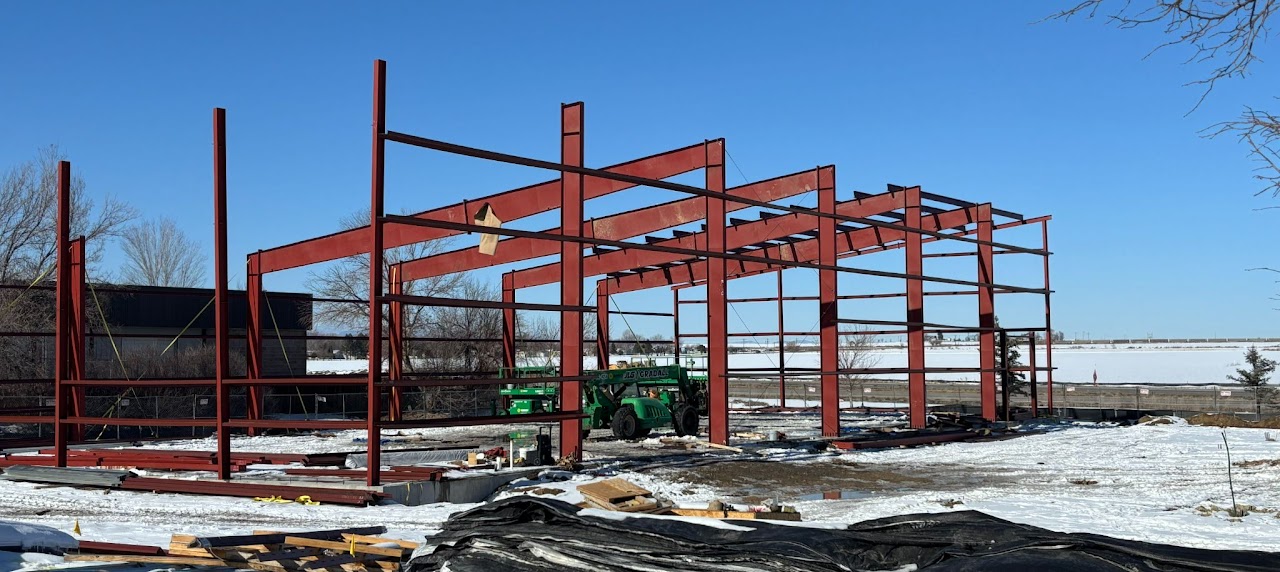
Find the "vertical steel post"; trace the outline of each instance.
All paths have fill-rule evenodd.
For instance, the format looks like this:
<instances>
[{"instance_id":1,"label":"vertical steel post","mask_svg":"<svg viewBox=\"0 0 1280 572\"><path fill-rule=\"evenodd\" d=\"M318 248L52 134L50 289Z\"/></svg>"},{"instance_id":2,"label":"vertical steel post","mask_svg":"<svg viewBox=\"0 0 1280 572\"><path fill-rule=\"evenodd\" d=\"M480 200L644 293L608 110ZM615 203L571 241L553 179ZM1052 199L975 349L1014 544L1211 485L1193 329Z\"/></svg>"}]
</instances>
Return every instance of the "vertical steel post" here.
<instances>
[{"instance_id":1,"label":"vertical steel post","mask_svg":"<svg viewBox=\"0 0 1280 572\"><path fill-rule=\"evenodd\" d=\"M404 335L404 306L402 302L396 301L389 301L387 305L388 319L388 379L394 381L401 380L403 376L403 364L405 359L403 333ZM390 390L390 402L388 410L388 416L390 420L397 421L403 418L403 401L404 387L394 386ZM389 267L388 288L390 294L399 295L404 293L404 284L401 278L400 267L398 263Z\"/></svg>"},{"instance_id":2,"label":"vertical steel post","mask_svg":"<svg viewBox=\"0 0 1280 572\"><path fill-rule=\"evenodd\" d=\"M1006 330L1001 329L998 333L998 346L1000 354L999 367L1001 394L1001 408L1003 421L1007 422L1011 420L1011 405L1010 401L1011 395L1010 379L1011 375L1009 357L1008 334Z\"/></svg>"},{"instance_id":3,"label":"vertical steel post","mask_svg":"<svg viewBox=\"0 0 1280 572\"><path fill-rule=\"evenodd\" d=\"M783 272L780 268L776 273L777 283L777 313L779 348L779 385L778 389L779 401L779 407L786 407L786 362L785 339L784 308L783 295L784 291L783 286Z\"/></svg>"},{"instance_id":4,"label":"vertical steel post","mask_svg":"<svg viewBox=\"0 0 1280 572\"><path fill-rule=\"evenodd\" d=\"M676 365L680 365L680 361L682 345L682 339L680 331L680 289L672 288L673 313L673 336L674 346L673 358Z\"/></svg>"},{"instance_id":5,"label":"vertical steel post","mask_svg":"<svg viewBox=\"0 0 1280 572\"><path fill-rule=\"evenodd\" d=\"M596 340L597 370L607 370L609 363L610 330L609 315L609 291L607 278L597 281L597 323Z\"/></svg>"},{"instance_id":6,"label":"vertical steel post","mask_svg":"<svg viewBox=\"0 0 1280 572\"><path fill-rule=\"evenodd\" d=\"M1036 360L1036 333L1032 332L1028 334L1029 346L1029 363L1030 371L1029 375L1031 407L1034 417L1039 417Z\"/></svg>"},{"instance_id":7,"label":"vertical steel post","mask_svg":"<svg viewBox=\"0 0 1280 572\"><path fill-rule=\"evenodd\" d=\"M382 361L381 350L383 270L384 259L383 242L384 189L386 114L386 61L376 59L374 66L370 223L369 300L369 326L367 396L367 461L366 482L368 486L380 485L380 444L381 390L380 386Z\"/></svg>"},{"instance_id":8,"label":"vertical steel post","mask_svg":"<svg viewBox=\"0 0 1280 572\"><path fill-rule=\"evenodd\" d=\"M982 417L989 421L995 421L997 416L996 405L996 356L994 290L990 284L994 283L993 260L993 250L991 244L980 244L977 248L978 282L984 285L978 286L979 340L980 362L980 388ZM988 242L992 240L993 230L991 204L980 204L977 208L977 239Z\"/></svg>"},{"instance_id":9,"label":"vertical steel post","mask_svg":"<svg viewBox=\"0 0 1280 572\"><path fill-rule=\"evenodd\" d=\"M821 386L821 428L823 436L832 437L839 436L840 428L839 364L839 348L838 273L832 269L820 269L818 273L819 283L819 323ZM837 227L835 219L828 217L818 217L817 223L819 254L817 263L832 267L838 264L836 239ZM834 214L836 209L835 184L835 166L818 168L818 213Z\"/></svg>"},{"instance_id":10,"label":"vertical steel post","mask_svg":"<svg viewBox=\"0 0 1280 572\"><path fill-rule=\"evenodd\" d=\"M229 325L227 317L228 296L227 283L228 263L226 153L226 138L225 109L215 107L214 112L214 243L215 273L214 280L215 351L215 396L217 414L216 429L218 477L223 480L231 480L231 457L229 428L225 425L230 418L230 401L229 386L224 383L229 371Z\"/></svg>"},{"instance_id":11,"label":"vertical steel post","mask_svg":"<svg viewBox=\"0 0 1280 572\"><path fill-rule=\"evenodd\" d=\"M246 332L245 342L246 374L249 379L262 379L264 375L263 361L263 316L264 294L259 252L248 255L246 262ZM251 385L246 389L247 399L246 415L248 419L257 421L264 417L264 404L265 386ZM248 429L249 436L257 436L261 430L255 426Z\"/></svg>"},{"instance_id":12,"label":"vertical steel post","mask_svg":"<svg viewBox=\"0 0 1280 572\"><path fill-rule=\"evenodd\" d=\"M924 372L926 355L925 343L923 279L909 277L906 281L906 313L908 357L908 397L910 427L923 429L927 423L927 396L926 377ZM905 273L914 276L923 276L923 235L916 232L906 232L905 237ZM904 225L916 229L921 228L921 190L918 186L904 189Z\"/></svg>"},{"instance_id":13,"label":"vertical steel post","mask_svg":"<svg viewBox=\"0 0 1280 572\"><path fill-rule=\"evenodd\" d=\"M66 324L68 331L68 358L67 373L69 379L82 380L86 378L86 352L85 291L85 237L81 236L70 243L71 270L70 289L70 317ZM86 409L86 392L84 386L77 386L70 389L70 416L75 417L84 417ZM84 437L84 426L78 423L70 424L68 437L70 441L82 441Z\"/></svg>"},{"instance_id":14,"label":"vertical steel post","mask_svg":"<svg viewBox=\"0 0 1280 572\"><path fill-rule=\"evenodd\" d=\"M1051 325L1050 284L1050 262L1048 252L1049 247L1048 230L1047 226L1048 220L1041 222L1042 230L1042 249L1047 253L1043 255L1044 301L1046 337L1045 342L1046 356L1045 365L1047 369L1046 377L1047 407L1051 416L1053 411L1053 370L1052 349L1054 333Z\"/></svg>"},{"instance_id":15,"label":"vertical steel post","mask_svg":"<svg viewBox=\"0 0 1280 572\"><path fill-rule=\"evenodd\" d=\"M706 295L708 318L709 442L727 445L729 438L728 415L728 355L726 262L724 258L707 257ZM705 200L707 251L713 253L725 253L726 227L726 204L724 199L707 197ZM722 194L725 190L724 156L725 152L724 139L704 142L705 160L705 189Z\"/></svg>"},{"instance_id":16,"label":"vertical steel post","mask_svg":"<svg viewBox=\"0 0 1280 572\"><path fill-rule=\"evenodd\" d=\"M579 307L583 305L583 248L581 243L568 241L560 243L561 305ZM561 105L561 162L567 165L584 166L584 106L582 102ZM582 315L579 309L561 309L561 376L574 378L582 373ZM584 176L561 172L561 229L565 236L580 237L582 232ZM582 418L573 418L560 421L560 453L563 458L580 459L582 451ZM582 402L581 380L561 382L561 412L581 412Z\"/></svg>"},{"instance_id":17,"label":"vertical steel post","mask_svg":"<svg viewBox=\"0 0 1280 572\"><path fill-rule=\"evenodd\" d=\"M71 208L71 169L69 161L60 161L58 165L57 180L58 185L56 231L55 333L54 347L54 417L55 465L65 468L67 459L67 425L63 421L67 414L68 399L64 382L68 373L68 323L70 319L71 271L69 243Z\"/></svg>"},{"instance_id":18,"label":"vertical steel post","mask_svg":"<svg viewBox=\"0 0 1280 572\"><path fill-rule=\"evenodd\" d=\"M502 326L502 351L503 367L509 370L515 367L516 361L516 333L517 329L516 318L516 310L512 308L503 308L502 313L503 317ZM514 276L512 272L507 272L502 275L501 286L503 302L510 304L515 302Z\"/></svg>"}]
</instances>

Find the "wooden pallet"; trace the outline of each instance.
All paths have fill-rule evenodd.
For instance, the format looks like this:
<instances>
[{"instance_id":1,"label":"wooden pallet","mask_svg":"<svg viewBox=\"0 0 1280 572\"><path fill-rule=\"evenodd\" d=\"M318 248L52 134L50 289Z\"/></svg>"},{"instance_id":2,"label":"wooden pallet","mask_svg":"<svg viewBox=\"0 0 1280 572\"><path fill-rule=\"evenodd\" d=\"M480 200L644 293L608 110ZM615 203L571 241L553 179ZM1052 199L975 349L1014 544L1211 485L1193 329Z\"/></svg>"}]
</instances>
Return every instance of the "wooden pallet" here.
<instances>
[{"instance_id":1,"label":"wooden pallet","mask_svg":"<svg viewBox=\"0 0 1280 572\"><path fill-rule=\"evenodd\" d=\"M211 537L177 534L172 535L167 553L162 555L124 554L68 554L63 558L69 562L115 562L145 564L166 564L190 566L245 568L267 572L300 572L323 571L346 572L398 572L418 543L381 537L371 533L385 533L384 527L291 533L271 531L256 531L251 535Z\"/></svg>"}]
</instances>

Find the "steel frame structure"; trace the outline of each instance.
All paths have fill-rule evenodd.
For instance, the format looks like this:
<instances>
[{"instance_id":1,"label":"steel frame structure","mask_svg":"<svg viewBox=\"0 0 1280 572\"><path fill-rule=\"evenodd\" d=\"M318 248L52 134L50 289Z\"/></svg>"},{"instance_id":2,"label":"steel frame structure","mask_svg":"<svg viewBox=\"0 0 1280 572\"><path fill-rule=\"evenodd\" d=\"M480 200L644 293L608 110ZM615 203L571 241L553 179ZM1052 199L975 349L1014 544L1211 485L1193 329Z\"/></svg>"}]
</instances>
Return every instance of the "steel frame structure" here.
<instances>
[{"instance_id":1,"label":"steel frame structure","mask_svg":"<svg viewBox=\"0 0 1280 572\"><path fill-rule=\"evenodd\" d=\"M597 365L608 366L610 313L672 317L677 360L683 338L707 338L711 442L728 442L728 386L731 377L779 377L782 404L787 376L806 375L820 378L822 434L839 435L839 375L853 373L900 373L909 376L911 426L925 425L925 380L930 373L969 371L980 373L983 417L996 419L995 294L1030 294L1044 297L1044 325L1006 330L1043 335L1047 363L1029 371L1046 373L1048 408L1052 408L1052 330L1050 319L1048 216L1028 219L1015 213L901 186L837 201L835 166L825 166L732 188L725 185L726 140L716 139L604 168L585 167L584 104L561 105L560 161L547 161L458 145L387 129L385 61L374 62L369 226L251 253L246 260L248 307L246 377L230 377L227 314L227 179L225 110L213 110L216 377L205 380L84 380L84 241L70 239L70 163L60 163L53 416L0 417L0 423L53 423L56 464L66 466L68 442L80 439L85 425L206 426L215 430L218 477L229 480L232 470L231 431L273 429L364 429L368 435L367 485L380 484L379 434L382 428L415 428L521 422L559 422L561 456L578 457L582 450L582 314L597 313ZM405 342L403 311L413 305L501 309L503 363L517 364L516 311L529 309L560 314L560 376L539 380L561 384L560 412L522 416L489 416L407 421L403 419L403 388L508 383L500 378L442 379L404 374ZM370 256L368 374L360 378L303 377L269 378L262 374L264 279L268 273L364 254ZM384 213L385 153L387 142L554 172L557 179L406 216ZM85 386L150 387L176 384L214 387L217 413L214 419L136 419L87 417L84 411ZM364 385L369 405L365 420L275 420L263 418L263 388L306 384ZM728 338L744 334L778 336L818 335L821 365L815 369L729 370ZM410 281L503 264L516 264L546 256L559 256L556 263L521 267L503 274L500 302L406 295ZM905 334L908 348L908 368L839 369L837 356L842 324L886 327L866 334ZM493 255L465 249L391 265L384 284L385 249L465 233L502 236ZM929 368L925 362L925 339L929 332L977 332L982 359L979 368ZM583 202L637 186L684 193L686 198L588 220L583 217ZM927 323L923 305L927 296L977 296L977 327ZM727 319L728 303L771 302L778 304L778 332L730 333ZM1033 287L995 283L994 254L1023 254L1043 257L1044 283ZM841 300L904 297L905 320L891 321L841 318ZM610 309L609 301L618 294L661 286L672 289L672 312L625 312ZM904 292L841 296L838 277L853 274L904 280ZM726 292L729 279L777 272L777 296L730 299ZM796 300L818 301L818 332L786 332L782 302ZM977 262L974 280L924 274L924 258L975 255ZM905 272L886 272L841 265L843 259L896 249L904 250ZM481 224L483 212L497 212L506 223L553 210L559 211L559 228L531 231ZM817 270L818 296L783 296L783 269ZM995 230L1038 224L1042 230L1042 244L1032 248L994 241ZM517 302L518 289L559 283L559 302L552 304ZM706 333L680 331L681 305L707 306ZM245 386L249 401L245 418L231 417L230 388ZM968 246L972 251L925 255L923 245L941 240ZM779 200L811 192L818 194L817 208L778 204ZM698 170L705 172L702 187L665 180ZM584 305L584 281L596 276L596 306ZM707 293L702 300L681 300L681 290L703 286ZM925 291L925 283L963 286L963 291ZM729 213L757 208L757 220L731 218ZM694 233L677 228L701 221L702 229ZM387 342L388 369L383 373L383 341ZM670 239L647 235L673 228ZM383 420L383 397L391 404Z\"/></svg>"}]
</instances>

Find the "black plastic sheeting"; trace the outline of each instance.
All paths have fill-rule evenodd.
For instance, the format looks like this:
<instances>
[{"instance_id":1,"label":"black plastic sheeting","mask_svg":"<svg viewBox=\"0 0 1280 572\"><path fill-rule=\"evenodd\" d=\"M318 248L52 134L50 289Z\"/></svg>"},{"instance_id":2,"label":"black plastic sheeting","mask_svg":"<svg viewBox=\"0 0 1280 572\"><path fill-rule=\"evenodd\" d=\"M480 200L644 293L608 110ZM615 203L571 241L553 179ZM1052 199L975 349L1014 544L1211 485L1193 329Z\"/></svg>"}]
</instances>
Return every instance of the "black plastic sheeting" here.
<instances>
[{"instance_id":1,"label":"black plastic sheeting","mask_svg":"<svg viewBox=\"0 0 1280 572\"><path fill-rule=\"evenodd\" d=\"M774 524L761 521L730 521L733 525L751 530L719 528L676 518L608 518L578 514L581 509L561 501L517 496L452 516L439 534L429 537L405 569L409 572L443 571L460 572L576 570L621 571L885 571L967 572L1184 571L1280 571L1280 554L1243 551L1214 551L1123 540L1092 534L1065 534L1002 520L976 511L908 515L856 523L844 531Z\"/></svg>"}]
</instances>

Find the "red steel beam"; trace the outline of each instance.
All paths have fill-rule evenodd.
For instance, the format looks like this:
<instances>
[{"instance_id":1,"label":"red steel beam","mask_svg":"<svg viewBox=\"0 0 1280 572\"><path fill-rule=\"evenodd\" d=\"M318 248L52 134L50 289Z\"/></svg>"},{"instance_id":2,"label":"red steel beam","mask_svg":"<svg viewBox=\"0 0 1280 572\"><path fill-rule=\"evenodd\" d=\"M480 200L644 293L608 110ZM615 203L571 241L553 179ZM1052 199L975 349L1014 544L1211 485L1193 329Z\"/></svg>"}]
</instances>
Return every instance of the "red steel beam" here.
<instances>
[{"instance_id":1,"label":"red steel beam","mask_svg":"<svg viewBox=\"0 0 1280 572\"><path fill-rule=\"evenodd\" d=\"M71 270L70 319L64 325L68 330L68 379L73 380L84 379L86 370L86 351L85 342L86 338L85 289L85 239L82 235L70 244ZM70 391L70 416L84 416L86 408L86 392L83 386L71 386ZM83 427L79 425L71 425L69 431L70 441L82 441L84 437Z\"/></svg>"},{"instance_id":2,"label":"red steel beam","mask_svg":"<svg viewBox=\"0 0 1280 572\"><path fill-rule=\"evenodd\" d=\"M390 300L387 305L388 317L388 380L397 381L403 378L403 363L405 358L404 347L404 304L396 300ZM393 386L390 391L390 402L388 414L389 421L399 421L403 415L403 405L404 388L400 386ZM400 279L399 266L392 265L389 270L388 285L389 293L393 295L399 295L404 293L404 282Z\"/></svg>"},{"instance_id":3,"label":"red steel beam","mask_svg":"<svg viewBox=\"0 0 1280 572\"><path fill-rule=\"evenodd\" d=\"M223 383L229 372L228 276L227 195L226 166L226 136L225 109L215 108L213 113L214 165L213 185L214 189L214 256L215 260L214 295L215 339L215 368L217 467L218 478L225 480L231 479L231 458L230 433L225 424L230 418L230 396L229 387Z\"/></svg>"},{"instance_id":4,"label":"red steel beam","mask_svg":"<svg viewBox=\"0 0 1280 572\"><path fill-rule=\"evenodd\" d=\"M71 317L71 266L69 258L69 240L71 219L71 166L69 161L59 161L57 175L58 193L57 197L56 236L55 334L54 379L55 408L54 419L55 462L58 467L66 467L67 426L64 421L69 400L63 380L68 377L68 323Z\"/></svg>"},{"instance_id":5,"label":"red steel beam","mask_svg":"<svg viewBox=\"0 0 1280 572\"><path fill-rule=\"evenodd\" d=\"M912 324L908 328L907 340L908 352L908 368L913 372L908 374L909 420L911 428L922 428L926 426L927 408L926 387L924 369L925 365L924 294L923 281L919 279L906 279L906 321ZM923 275L923 265L922 234L906 232L905 241L906 274ZM905 225L914 228L921 227L921 190L918 186L905 189Z\"/></svg>"},{"instance_id":6,"label":"red steel beam","mask_svg":"<svg viewBox=\"0 0 1280 572\"><path fill-rule=\"evenodd\" d=\"M494 255L481 254L477 248L460 249L402 263L407 281L554 255L557 251L557 245L549 241L517 237L500 241ZM699 196L683 199L612 215L584 222L582 236L615 240L631 238L700 220L705 217L705 200ZM806 171L728 189L727 193L763 201L773 201L802 194L817 187L813 171ZM731 203L727 206L727 212L749 208L749 204ZM562 229L556 228L544 232L558 235Z\"/></svg>"},{"instance_id":7,"label":"red steel beam","mask_svg":"<svg viewBox=\"0 0 1280 572\"><path fill-rule=\"evenodd\" d=\"M709 406L708 439L711 443L727 444L729 439L728 410L728 361L726 263L724 258L707 258L708 364ZM724 197L704 197L707 229L705 249L710 252L721 253L726 251L726 202ZM725 190L724 156L725 152L724 139L704 142L705 156L705 190L719 193Z\"/></svg>"},{"instance_id":8,"label":"red steel beam","mask_svg":"<svg viewBox=\"0 0 1280 572\"><path fill-rule=\"evenodd\" d=\"M995 297L991 286L978 286L978 325L983 330L978 333L980 357L980 396L982 417L989 421L995 421L997 416L996 401L995 311L994 307ZM989 284L994 281L992 246L988 244L978 244L977 249L978 282ZM989 242L993 234L991 209L989 204L978 205L978 238Z\"/></svg>"},{"instance_id":9,"label":"red steel beam","mask_svg":"<svg viewBox=\"0 0 1280 572\"><path fill-rule=\"evenodd\" d=\"M777 314L779 349L779 407L786 407L786 361L785 338L784 304L783 271L776 272L777 280Z\"/></svg>"},{"instance_id":10,"label":"red steel beam","mask_svg":"<svg viewBox=\"0 0 1280 572\"><path fill-rule=\"evenodd\" d=\"M609 315L609 294L607 281L597 281L597 290L596 294L597 304L597 324L596 339L597 369L602 370L608 369L610 353L610 341L609 334L610 330Z\"/></svg>"},{"instance_id":11,"label":"red steel beam","mask_svg":"<svg viewBox=\"0 0 1280 572\"><path fill-rule=\"evenodd\" d=\"M502 325L502 346L503 366L507 368L514 368L516 364L516 336L517 332L516 309L512 306L515 302L515 292L510 272L502 274L502 301L505 305L502 309L503 320Z\"/></svg>"},{"instance_id":12,"label":"red steel beam","mask_svg":"<svg viewBox=\"0 0 1280 572\"><path fill-rule=\"evenodd\" d=\"M246 327L246 366L247 378L258 379L264 376L263 353L262 307L264 303L263 281L260 266L260 258L255 252L246 259L246 298L247 304ZM265 388L261 386L248 386L247 391L247 400L246 415L248 419L255 420L264 418L264 406ZM249 428L249 436L257 436L259 432L257 428Z\"/></svg>"},{"instance_id":13,"label":"red steel beam","mask_svg":"<svg viewBox=\"0 0 1280 572\"><path fill-rule=\"evenodd\" d=\"M486 203L505 223L557 209L560 205L560 181L553 180L416 214L415 217L469 223ZM370 240L366 226L262 251L262 270L266 273L338 259L367 252ZM658 179L676 176L702 167L701 145L694 145L607 167L603 170L622 174ZM392 248L459 234L455 231L420 227L395 226L384 228L385 247ZM583 190L585 199L592 199L637 186L631 183L600 179L589 179Z\"/></svg>"},{"instance_id":14,"label":"red steel beam","mask_svg":"<svg viewBox=\"0 0 1280 572\"><path fill-rule=\"evenodd\" d=\"M381 355L382 305L382 272L384 260L384 236L382 222L384 207L385 140L386 124L386 61L376 60L374 64L373 93L373 117L372 136L370 226L371 232L366 232L369 257L369 277L368 374L366 391L367 403L366 433L367 467L366 484L371 487L379 485L380 473L380 444L381 390L380 386L382 363Z\"/></svg>"},{"instance_id":15,"label":"red steel beam","mask_svg":"<svg viewBox=\"0 0 1280 572\"><path fill-rule=\"evenodd\" d=\"M561 305L567 307L560 312L561 320L561 376L572 377L580 375L582 370L582 312L575 308L583 304L583 249L581 243L563 242L559 246L561 277ZM584 166L584 105L580 102L562 105L561 114L561 163L576 166ZM584 196L584 175L564 172L560 178L560 204L561 226L567 236L581 236ZM582 419L576 416L560 420L560 454L562 458L580 459L582 454ZM582 409L582 381L569 381L561 384L561 411L570 414L578 412Z\"/></svg>"},{"instance_id":16,"label":"red steel beam","mask_svg":"<svg viewBox=\"0 0 1280 572\"><path fill-rule=\"evenodd\" d=\"M840 422L839 376L835 373L838 369L839 343L838 273L833 269L818 270L819 279L820 367L824 373L820 376L821 398L821 430L823 436L832 437L840 436ZM817 220L818 263L834 267L837 262L837 226L834 218L822 217ZM835 167L827 167L819 170L818 210L823 213L836 213L835 180Z\"/></svg>"},{"instance_id":17,"label":"red steel beam","mask_svg":"<svg viewBox=\"0 0 1280 572\"><path fill-rule=\"evenodd\" d=\"M697 261L656 270L650 270L611 279L610 290L616 294L669 285L702 281L706 279L706 261ZM837 233L837 253L846 253L903 239L905 232L875 228L861 228L856 230ZM786 244L764 248L742 254L761 258L802 261L814 261L818 256L818 239L808 239ZM957 209L924 217L922 225L925 229L938 229L951 228L972 221L976 212L973 207ZM752 262L732 260L729 267L729 277L735 278L767 271L777 271L781 266L764 261ZM840 203L837 208L852 208L854 201ZM896 193L898 205L901 206L901 193Z\"/></svg>"},{"instance_id":18,"label":"red steel beam","mask_svg":"<svg viewBox=\"0 0 1280 572\"><path fill-rule=\"evenodd\" d=\"M771 239L781 238L813 229L817 223L815 215L789 214L761 219L727 227L725 231L725 244L730 250ZM598 275L684 260L683 255L654 251L625 249L587 256L584 271L587 275ZM884 194L838 203L835 211L853 216L869 216L899 208L901 199L892 194ZM513 271L516 288L523 288L554 283L557 273L555 263ZM704 231L652 243L657 246L697 249L706 248L708 234ZM807 172L805 187L818 188L817 170ZM797 173L797 181L802 180Z\"/></svg>"}]
</instances>

